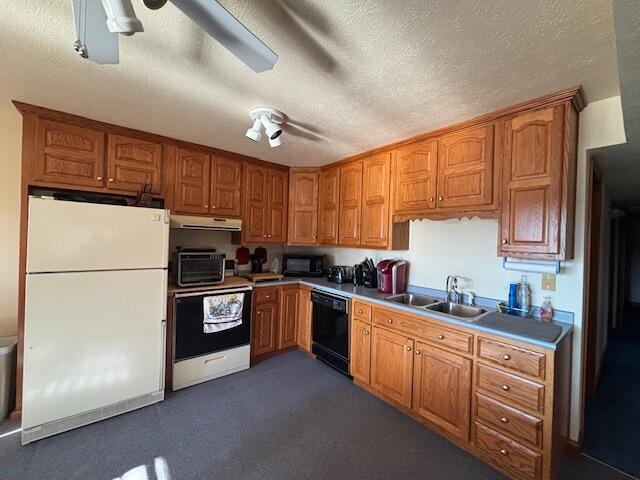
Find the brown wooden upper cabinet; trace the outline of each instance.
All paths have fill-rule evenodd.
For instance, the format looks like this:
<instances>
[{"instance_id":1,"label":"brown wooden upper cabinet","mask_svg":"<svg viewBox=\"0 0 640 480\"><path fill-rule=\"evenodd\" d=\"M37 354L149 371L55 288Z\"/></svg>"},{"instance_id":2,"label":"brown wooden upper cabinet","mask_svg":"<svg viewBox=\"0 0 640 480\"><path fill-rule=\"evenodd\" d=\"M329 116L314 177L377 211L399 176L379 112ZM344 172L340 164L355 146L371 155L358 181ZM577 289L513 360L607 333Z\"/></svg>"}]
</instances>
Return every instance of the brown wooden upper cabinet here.
<instances>
[{"instance_id":1,"label":"brown wooden upper cabinet","mask_svg":"<svg viewBox=\"0 0 640 480\"><path fill-rule=\"evenodd\" d=\"M52 184L63 187L104 187L105 183L104 178L105 168L104 157L105 135L101 131L66 124L49 120L38 119L36 125L35 159L31 171L31 181L47 184Z\"/></svg>"},{"instance_id":2,"label":"brown wooden upper cabinet","mask_svg":"<svg viewBox=\"0 0 640 480\"><path fill-rule=\"evenodd\" d=\"M339 244L345 246L360 246L362 187L362 179L363 165L362 161L358 161L340 166L340 196L339 219Z\"/></svg>"},{"instance_id":3,"label":"brown wooden upper cabinet","mask_svg":"<svg viewBox=\"0 0 640 480\"><path fill-rule=\"evenodd\" d=\"M245 163L245 212L242 239L247 243L285 243L287 234L288 171L284 170L269 168L260 164Z\"/></svg>"},{"instance_id":4,"label":"brown wooden upper cabinet","mask_svg":"<svg viewBox=\"0 0 640 480\"><path fill-rule=\"evenodd\" d=\"M492 206L494 199L494 124L482 127L466 130L441 137L438 142L437 208L463 208Z\"/></svg>"},{"instance_id":5,"label":"brown wooden upper cabinet","mask_svg":"<svg viewBox=\"0 0 640 480\"><path fill-rule=\"evenodd\" d=\"M498 207L498 191L499 169L494 159L494 124L457 131L431 140L425 140L403 146L395 150L395 186L394 217L396 221L408 218L433 217L441 218L461 216L469 213L478 214L483 211L496 211Z\"/></svg>"},{"instance_id":6,"label":"brown wooden upper cabinet","mask_svg":"<svg viewBox=\"0 0 640 480\"><path fill-rule=\"evenodd\" d=\"M111 190L130 192L138 192L142 184L151 184L153 194L160 194L162 190L162 144L125 136L109 134L108 139L107 166L107 187Z\"/></svg>"},{"instance_id":7,"label":"brown wooden upper cabinet","mask_svg":"<svg viewBox=\"0 0 640 480\"><path fill-rule=\"evenodd\" d=\"M291 169L289 177L290 186L289 197L289 213L288 244L293 245L315 245L318 241L318 207L319 185L319 170L315 169Z\"/></svg>"},{"instance_id":8,"label":"brown wooden upper cabinet","mask_svg":"<svg viewBox=\"0 0 640 480\"><path fill-rule=\"evenodd\" d=\"M394 214L403 214L422 213L435 208L438 146L437 141L423 141L410 144L397 149L395 153L395 193Z\"/></svg>"},{"instance_id":9,"label":"brown wooden upper cabinet","mask_svg":"<svg viewBox=\"0 0 640 480\"><path fill-rule=\"evenodd\" d=\"M240 216L240 199L242 163L236 160L212 156L208 152L176 148L175 175L175 200L174 210L179 213L236 217Z\"/></svg>"},{"instance_id":10,"label":"brown wooden upper cabinet","mask_svg":"<svg viewBox=\"0 0 640 480\"><path fill-rule=\"evenodd\" d=\"M384 248L389 244L390 212L391 157L391 152L386 152L369 157L363 160L362 195L362 202L360 243L361 247Z\"/></svg>"},{"instance_id":11,"label":"brown wooden upper cabinet","mask_svg":"<svg viewBox=\"0 0 640 480\"><path fill-rule=\"evenodd\" d=\"M500 226L499 254L503 256L520 256L563 260L573 256L573 234L576 170L575 148L577 123L577 114L570 102L558 105L521 114L504 121L503 130L504 159L502 212Z\"/></svg>"},{"instance_id":12,"label":"brown wooden upper cabinet","mask_svg":"<svg viewBox=\"0 0 640 480\"><path fill-rule=\"evenodd\" d=\"M338 245L339 217L340 183L340 166L335 166L321 170L320 177L319 212L318 217L319 243L323 245Z\"/></svg>"}]
</instances>

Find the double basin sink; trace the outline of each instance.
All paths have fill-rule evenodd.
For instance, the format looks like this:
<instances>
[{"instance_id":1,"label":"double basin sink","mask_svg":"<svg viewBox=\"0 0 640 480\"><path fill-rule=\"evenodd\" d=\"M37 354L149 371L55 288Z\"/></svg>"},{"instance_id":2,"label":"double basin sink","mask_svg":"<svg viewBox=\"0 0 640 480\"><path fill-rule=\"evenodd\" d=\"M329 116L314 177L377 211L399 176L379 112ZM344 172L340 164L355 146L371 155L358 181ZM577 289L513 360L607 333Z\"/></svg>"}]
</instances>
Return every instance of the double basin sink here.
<instances>
[{"instance_id":1,"label":"double basin sink","mask_svg":"<svg viewBox=\"0 0 640 480\"><path fill-rule=\"evenodd\" d=\"M466 321L473 321L482 314L487 312L487 310L474 306L447 301L433 297L406 293L386 297L385 300L396 303L405 305L416 308L440 313L454 317Z\"/></svg>"}]
</instances>

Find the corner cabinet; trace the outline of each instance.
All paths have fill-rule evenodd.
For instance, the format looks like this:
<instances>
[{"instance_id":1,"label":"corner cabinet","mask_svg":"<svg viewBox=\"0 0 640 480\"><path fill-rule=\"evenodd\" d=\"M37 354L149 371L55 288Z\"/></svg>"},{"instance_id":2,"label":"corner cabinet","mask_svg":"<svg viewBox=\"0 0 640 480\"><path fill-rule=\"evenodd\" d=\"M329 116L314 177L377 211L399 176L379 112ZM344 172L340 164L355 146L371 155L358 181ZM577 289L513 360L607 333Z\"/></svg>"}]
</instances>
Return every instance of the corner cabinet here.
<instances>
[{"instance_id":1,"label":"corner cabinet","mask_svg":"<svg viewBox=\"0 0 640 480\"><path fill-rule=\"evenodd\" d=\"M319 185L319 169L291 169L289 177L290 188L289 195L289 210L288 245L316 245L318 242L318 207Z\"/></svg>"},{"instance_id":2,"label":"corner cabinet","mask_svg":"<svg viewBox=\"0 0 640 480\"><path fill-rule=\"evenodd\" d=\"M499 255L504 256L565 260L573 257L576 167L577 113L570 101L559 105L524 113L505 120L500 127L504 151L503 196L500 226Z\"/></svg>"},{"instance_id":3,"label":"corner cabinet","mask_svg":"<svg viewBox=\"0 0 640 480\"><path fill-rule=\"evenodd\" d=\"M287 240L288 182L288 170L274 169L263 165L246 162L245 167L245 191L244 206L245 210L242 237L244 243L265 243L284 244ZM236 238L233 242L238 243Z\"/></svg>"}]
</instances>

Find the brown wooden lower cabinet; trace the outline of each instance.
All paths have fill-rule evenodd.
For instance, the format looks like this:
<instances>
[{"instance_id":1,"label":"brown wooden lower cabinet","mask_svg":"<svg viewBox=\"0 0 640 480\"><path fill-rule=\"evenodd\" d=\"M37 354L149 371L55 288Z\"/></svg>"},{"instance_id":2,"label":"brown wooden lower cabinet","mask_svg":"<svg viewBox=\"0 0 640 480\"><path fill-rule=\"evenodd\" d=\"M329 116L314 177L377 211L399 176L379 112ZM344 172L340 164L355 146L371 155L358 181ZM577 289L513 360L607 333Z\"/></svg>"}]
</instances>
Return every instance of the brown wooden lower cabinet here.
<instances>
[{"instance_id":1,"label":"brown wooden lower cabinet","mask_svg":"<svg viewBox=\"0 0 640 480\"><path fill-rule=\"evenodd\" d=\"M298 320L297 335L298 347L307 352L311 352L312 330L311 316L312 314L311 291L311 287L301 285L298 307Z\"/></svg>"},{"instance_id":2,"label":"brown wooden lower cabinet","mask_svg":"<svg viewBox=\"0 0 640 480\"><path fill-rule=\"evenodd\" d=\"M296 330L298 313L299 293L298 285L284 286L282 289L279 326L278 331L278 350L295 346L297 343L297 334Z\"/></svg>"},{"instance_id":3,"label":"brown wooden lower cabinet","mask_svg":"<svg viewBox=\"0 0 640 480\"><path fill-rule=\"evenodd\" d=\"M252 334L251 355L256 356L274 352L277 348L278 303L267 303L254 306L254 314L252 320Z\"/></svg>"},{"instance_id":4,"label":"brown wooden lower cabinet","mask_svg":"<svg viewBox=\"0 0 640 480\"><path fill-rule=\"evenodd\" d=\"M413 410L419 415L436 424L453 435L467 441L469 437L472 365L472 360L417 341L415 352L413 392Z\"/></svg>"},{"instance_id":5,"label":"brown wooden lower cabinet","mask_svg":"<svg viewBox=\"0 0 640 480\"><path fill-rule=\"evenodd\" d=\"M569 384L570 377L571 336L567 335L554 350L541 348L493 335L484 334L431 319L356 300L351 316L351 372L354 382L390 403L514 479L531 480L553 480L558 449L568 436L568 389L559 386ZM466 341L443 342L448 337ZM441 342L433 342L433 332Z\"/></svg>"}]
</instances>

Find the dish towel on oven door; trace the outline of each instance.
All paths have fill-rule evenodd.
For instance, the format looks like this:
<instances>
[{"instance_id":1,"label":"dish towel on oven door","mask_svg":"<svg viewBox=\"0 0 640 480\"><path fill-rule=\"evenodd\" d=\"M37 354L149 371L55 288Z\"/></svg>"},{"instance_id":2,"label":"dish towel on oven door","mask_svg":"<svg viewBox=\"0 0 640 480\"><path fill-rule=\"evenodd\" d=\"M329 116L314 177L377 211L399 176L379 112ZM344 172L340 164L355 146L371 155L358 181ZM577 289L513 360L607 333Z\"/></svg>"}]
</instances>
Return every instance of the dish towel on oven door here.
<instances>
[{"instance_id":1,"label":"dish towel on oven door","mask_svg":"<svg viewBox=\"0 0 640 480\"><path fill-rule=\"evenodd\" d=\"M237 293L233 294L229 294L204 297L203 302L204 315L203 326L204 333L214 333L233 328L241 324L242 320L244 293Z\"/></svg>"}]
</instances>

